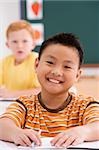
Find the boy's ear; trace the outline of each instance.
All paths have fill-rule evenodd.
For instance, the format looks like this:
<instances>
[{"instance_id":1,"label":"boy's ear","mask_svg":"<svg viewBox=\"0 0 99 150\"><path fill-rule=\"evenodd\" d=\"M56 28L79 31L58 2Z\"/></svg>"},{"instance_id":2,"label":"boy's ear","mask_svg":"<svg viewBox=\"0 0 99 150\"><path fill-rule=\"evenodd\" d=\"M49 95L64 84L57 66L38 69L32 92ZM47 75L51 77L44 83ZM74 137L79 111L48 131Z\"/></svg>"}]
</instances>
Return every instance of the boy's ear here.
<instances>
[{"instance_id":1,"label":"boy's ear","mask_svg":"<svg viewBox=\"0 0 99 150\"><path fill-rule=\"evenodd\" d=\"M82 69L79 69L77 74L76 77L76 82L79 80L82 74Z\"/></svg>"},{"instance_id":2,"label":"boy's ear","mask_svg":"<svg viewBox=\"0 0 99 150\"><path fill-rule=\"evenodd\" d=\"M7 41L5 44L9 49L9 45Z\"/></svg>"},{"instance_id":3,"label":"boy's ear","mask_svg":"<svg viewBox=\"0 0 99 150\"><path fill-rule=\"evenodd\" d=\"M35 69L36 71L39 64L39 59L37 57L35 60Z\"/></svg>"}]
</instances>

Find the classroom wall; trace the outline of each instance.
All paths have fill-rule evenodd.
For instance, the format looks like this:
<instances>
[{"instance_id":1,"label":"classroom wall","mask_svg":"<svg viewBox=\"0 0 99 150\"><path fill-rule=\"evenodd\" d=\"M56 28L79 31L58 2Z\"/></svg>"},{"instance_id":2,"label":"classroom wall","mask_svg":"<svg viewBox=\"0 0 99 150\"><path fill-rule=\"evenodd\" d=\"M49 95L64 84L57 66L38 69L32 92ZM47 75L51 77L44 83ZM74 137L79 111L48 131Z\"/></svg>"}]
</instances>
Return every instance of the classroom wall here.
<instances>
[{"instance_id":1,"label":"classroom wall","mask_svg":"<svg viewBox=\"0 0 99 150\"><path fill-rule=\"evenodd\" d=\"M21 0L0 0L0 58L2 58L11 53L11 51L6 47L5 42L6 42L5 33L7 27L11 22L20 18L20 5L19 1Z\"/></svg>"},{"instance_id":2,"label":"classroom wall","mask_svg":"<svg viewBox=\"0 0 99 150\"><path fill-rule=\"evenodd\" d=\"M5 42L6 42L5 33L7 27L12 21L20 19L21 15L20 4L20 0L0 0L0 14L3 14L1 15L0 16L0 58L2 58L11 53L11 51L6 47ZM83 74L86 75L90 76L94 75L98 75L99 77L99 68L94 69L92 68L87 68L85 69Z\"/></svg>"}]
</instances>

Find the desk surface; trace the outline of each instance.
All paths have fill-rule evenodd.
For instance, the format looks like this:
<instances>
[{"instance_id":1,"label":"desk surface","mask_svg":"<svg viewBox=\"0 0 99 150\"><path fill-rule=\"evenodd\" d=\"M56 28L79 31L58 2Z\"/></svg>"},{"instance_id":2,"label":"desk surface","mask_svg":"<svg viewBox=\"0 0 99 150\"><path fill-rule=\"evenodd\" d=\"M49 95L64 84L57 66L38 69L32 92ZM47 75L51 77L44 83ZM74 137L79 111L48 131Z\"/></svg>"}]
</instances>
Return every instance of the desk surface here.
<instances>
[{"instance_id":1,"label":"desk surface","mask_svg":"<svg viewBox=\"0 0 99 150\"><path fill-rule=\"evenodd\" d=\"M29 147L17 146L14 144L9 142L5 142L0 140L0 150L66 150L66 148L59 148L51 147L48 142L49 142L49 138L41 138L45 140L42 141L46 143L42 143L42 146L40 147ZM69 150L76 149L74 150L80 149L84 150L85 149L90 149L91 150L91 149L95 150L95 149L99 150L99 141L95 141L97 142L85 142L76 146L69 147Z\"/></svg>"},{"instance_id":2,"label":"desk surface","mask_svg":"<svg viewBox=\"0 0 99 150\"><path fill-rule=\"evenodd\" d=\"M58 150L58 149L58 148L38 148L24 147L19 147L12 143L1 141L0 142L0 150ZM63 148L61 149L59 149L59 150L67 150Z\"/></svg>"}]
</instances>

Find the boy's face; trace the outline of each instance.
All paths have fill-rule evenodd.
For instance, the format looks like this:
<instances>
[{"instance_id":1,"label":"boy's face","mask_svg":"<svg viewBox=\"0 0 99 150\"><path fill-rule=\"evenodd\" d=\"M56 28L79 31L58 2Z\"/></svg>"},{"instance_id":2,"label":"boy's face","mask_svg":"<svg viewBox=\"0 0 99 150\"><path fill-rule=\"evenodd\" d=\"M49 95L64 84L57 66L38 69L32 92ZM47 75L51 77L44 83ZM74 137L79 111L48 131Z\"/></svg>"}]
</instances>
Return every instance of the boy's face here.
<instances>
[{"instance_id":1,"label":"boy's face","mask_svg":"<svg viewBox=\"0 0 99 150\"><path fill-rule=\"evenodd\" d=\"M40 60L36 60L36 70L39 81L41 84L42 90L47 92L51 94L61 94L68 91L71 86L79 79L81 72L81 71L78 66L79 66L79 58L77 52L74 48L70 47L68 47L58 44L54 44L47 47L46 48L43 52L41 56Z\"/></svg>"},{"instance_id":2,"label":"boy's face","mask_svg":"<svg viewBox=\"0 0 99 150\"><path fill-rule=\"evenodd\" d=\"M10 31L7 41L7 43L6 43L9 49L11 49L12 52L17 62L18 60L19 62L24 60L30 53L33 48L34 48L35 44L32 37L29 32L25 29L20 30L11 32Z\"/></svg>"}]
</instances>

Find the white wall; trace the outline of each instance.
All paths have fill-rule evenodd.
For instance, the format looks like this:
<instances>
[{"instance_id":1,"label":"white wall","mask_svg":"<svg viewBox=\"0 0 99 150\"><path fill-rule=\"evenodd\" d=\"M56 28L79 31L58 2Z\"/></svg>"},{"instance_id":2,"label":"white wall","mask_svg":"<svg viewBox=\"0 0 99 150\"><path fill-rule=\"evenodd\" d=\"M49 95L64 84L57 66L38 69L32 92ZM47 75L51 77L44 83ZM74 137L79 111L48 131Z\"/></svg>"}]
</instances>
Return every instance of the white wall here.
<instances>
[{"instance_id":1,"label":"white wall","mask_svg":"<svg viewBox=\"0 0 99 150\"><path fill-rule=\"evenodd\" d=\"M2 58L7 55L11 53L12 52L8 49L7 48L5 44L6 40L5 33L8 25L12 22L16 20L20 19L20 0L0 0L0 58Z\"/></svg>"}]
</instances>

